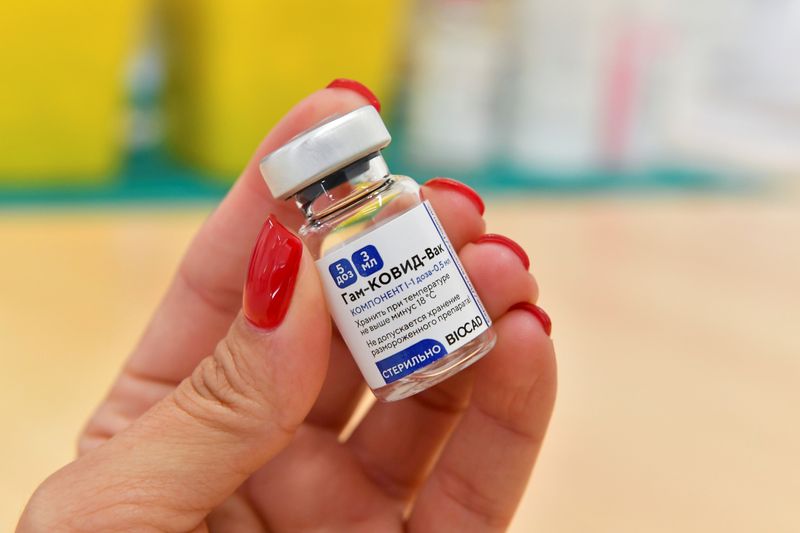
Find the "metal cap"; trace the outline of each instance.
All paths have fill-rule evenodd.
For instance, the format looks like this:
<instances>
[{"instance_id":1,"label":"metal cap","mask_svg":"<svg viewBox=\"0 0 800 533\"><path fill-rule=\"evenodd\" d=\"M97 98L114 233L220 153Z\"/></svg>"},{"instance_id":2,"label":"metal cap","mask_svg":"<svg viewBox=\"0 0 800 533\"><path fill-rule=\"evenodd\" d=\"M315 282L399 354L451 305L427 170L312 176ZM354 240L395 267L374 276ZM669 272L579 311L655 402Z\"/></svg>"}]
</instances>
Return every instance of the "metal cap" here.
<instances>
[{"instance_id":1,"label":"metal cap","mask_svg":"<svg viewBox=\"0 0 800 533\"><path fill-rule=\"evenodd\" d=\"M297 192L345 166L385 147L391 142L391 137L375 107L368 105L343 115L336 116L299 134L283 146L264 157L259 164L260 171L274 198L287 199Z\"/></svg>"}]
</instances>

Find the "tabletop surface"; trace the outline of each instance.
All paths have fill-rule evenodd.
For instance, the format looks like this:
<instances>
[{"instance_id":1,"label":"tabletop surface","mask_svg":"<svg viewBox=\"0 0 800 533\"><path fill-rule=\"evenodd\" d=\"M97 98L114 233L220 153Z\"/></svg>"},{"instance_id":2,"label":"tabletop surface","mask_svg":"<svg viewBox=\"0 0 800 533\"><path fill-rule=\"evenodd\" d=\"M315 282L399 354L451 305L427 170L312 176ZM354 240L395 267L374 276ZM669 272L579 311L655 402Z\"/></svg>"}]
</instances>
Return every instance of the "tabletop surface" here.
<instances>
[{"instance_id":1,"label":"tabletop surface","mask_svg":"<svg viewBox=\"0 0 800 533\"><path fill-rule=\"evenodd\" d=\"M707 197L492 200L486 214L490 231L513 237L528 250L541 288L540 303L553 318L553 337L558 352L560 389L553 421L533 479L510 531L515 532L800 532L797 496L800 492L800 325L800 202L791 196L766 198ZM120 207L0 213L0 340L0 417L7 431L0 443L0 530L10 530L28 496L43 477L72 458L77 432L110 383L162 294L189 239L211 207L163 207L149 209Z\"/></svg>"}]
</instances>

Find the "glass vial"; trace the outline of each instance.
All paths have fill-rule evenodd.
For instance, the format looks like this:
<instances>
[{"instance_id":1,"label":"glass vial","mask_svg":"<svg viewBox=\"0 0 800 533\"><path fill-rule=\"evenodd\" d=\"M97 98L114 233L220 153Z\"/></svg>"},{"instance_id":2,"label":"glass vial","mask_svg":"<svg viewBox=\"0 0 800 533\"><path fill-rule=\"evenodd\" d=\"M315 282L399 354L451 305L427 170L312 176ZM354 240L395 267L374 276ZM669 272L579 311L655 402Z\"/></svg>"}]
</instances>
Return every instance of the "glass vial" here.
<instances>
[{"instance_id":1,"label":"glass vial","mask_svg":"<svg viewBox=\"0 0 800 533\"><path fill-rule=\"evenodd\" d=\"M274 197L282 199L293 198L306 219L299 234L315 258L330 312L339 331L375 396L382 401L395 401L422 391L476 362L494 346L495 336L488 316L429 203L421 198L419 185L411 178L391 174L380 152L392 140L376 109L369 105L331 119L303 133L261 160L260 170Z\"/></svg>"}]
</instances>

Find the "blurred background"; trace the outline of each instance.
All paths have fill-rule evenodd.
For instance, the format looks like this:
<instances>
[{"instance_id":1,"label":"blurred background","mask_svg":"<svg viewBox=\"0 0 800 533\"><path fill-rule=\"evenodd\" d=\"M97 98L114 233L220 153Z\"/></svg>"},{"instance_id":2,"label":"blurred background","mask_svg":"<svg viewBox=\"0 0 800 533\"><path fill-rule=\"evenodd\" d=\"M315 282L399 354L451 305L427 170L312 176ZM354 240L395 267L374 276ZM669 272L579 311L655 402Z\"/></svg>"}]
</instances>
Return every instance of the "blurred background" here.
<instances>
[{"instance_id":1,"label":"blurred background","mask_svg":"<svg viewBox=\"0 0 800 533\"><path fill-rule=\"evenodd\" d=\"M342 0L338 2L262 0L83 0L7 0L0 4L0 416L7 431L0 445L0 528L10 530L30 493L45 476L72 458L76 435L140 334L194 231L229 187L263 136L295 102L338 76L360 80L377 93L395 140L385 153L393 171L423 179L444 174L464 180L484 195L489 231L510 235L528 250L542 290L542 305L552 314L562 387L548 440L512 532L800 531L796 500L800 490L800 332L800 188L800 0Z\"/></svg>"}]
</instances>

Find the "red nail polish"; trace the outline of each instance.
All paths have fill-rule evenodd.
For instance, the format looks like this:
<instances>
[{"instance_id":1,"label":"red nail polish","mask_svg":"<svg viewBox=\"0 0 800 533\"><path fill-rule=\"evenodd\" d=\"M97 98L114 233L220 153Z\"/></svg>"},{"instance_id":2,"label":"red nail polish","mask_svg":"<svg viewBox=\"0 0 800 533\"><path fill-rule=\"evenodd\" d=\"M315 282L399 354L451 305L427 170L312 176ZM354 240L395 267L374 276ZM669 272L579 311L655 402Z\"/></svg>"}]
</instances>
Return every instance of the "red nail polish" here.
<instances>
[{"instance_id":1,"label":"red nail polish","mask_svg":"<svg viewBox=\"0 0 800 533\"><path fill-rule=\"evenodd\" d=\"M251 257L243 298L243 309L245 317L256 327L270 329L280 325L289 306L299 269L303 248L299 238L286 229L274 216L270 215L260 232Z\"/></svg>"},{"instance_id":2,"label":"red nail polish","mask_svg":"<svg viewBox=\"0 0 800 533\"><path fill-rule=\"evenodd\" d=\"M476 243L495 243L503 245L512 250L521 260L526 270L530 267L530 261L528 256L524 249L516 242L502 235L496 234L485 234L473 241Z\"/></svg>"},{"instance_id":3,"label":"red nail polish","mask_svg":"<svg viewBox=\"0 0 800 533\"><path fill-rule=\"evenodd\" d=\"M325 87L328 88L341 88L353 91L364 97L376 110L380 112L381 108L380 102L376 95L367 87L363 84L357 81L345 78L336 78Z\"/></svg>"},{"instance_id":4,"label":"red nail polish","mask_svg":"<svg viewBox=\"0 0 800 533\"><path fill-rule=\"evenodd\" d=\"M458 181L449 178L437 177L428 181L425 185L430 187L447 189L455 191L467 197L475 205L478 210L480 215L483 215L485 211L485 206L483 201L476 191L470 187Z\"/></svg>"},{"instance_id":5,"label":"red nail polish","mask_svg":"<svg viewBox=\"0 0 800 533\"><path fill-rule=\"evenodd\" d=\"M552 323L548 314L541 308L533 304L526 302L520 302L510 307L508 311L519 310L527 311L534 315L541 324L546 334L550 337L552 329Z\"/></svg>"}]
</instances>

